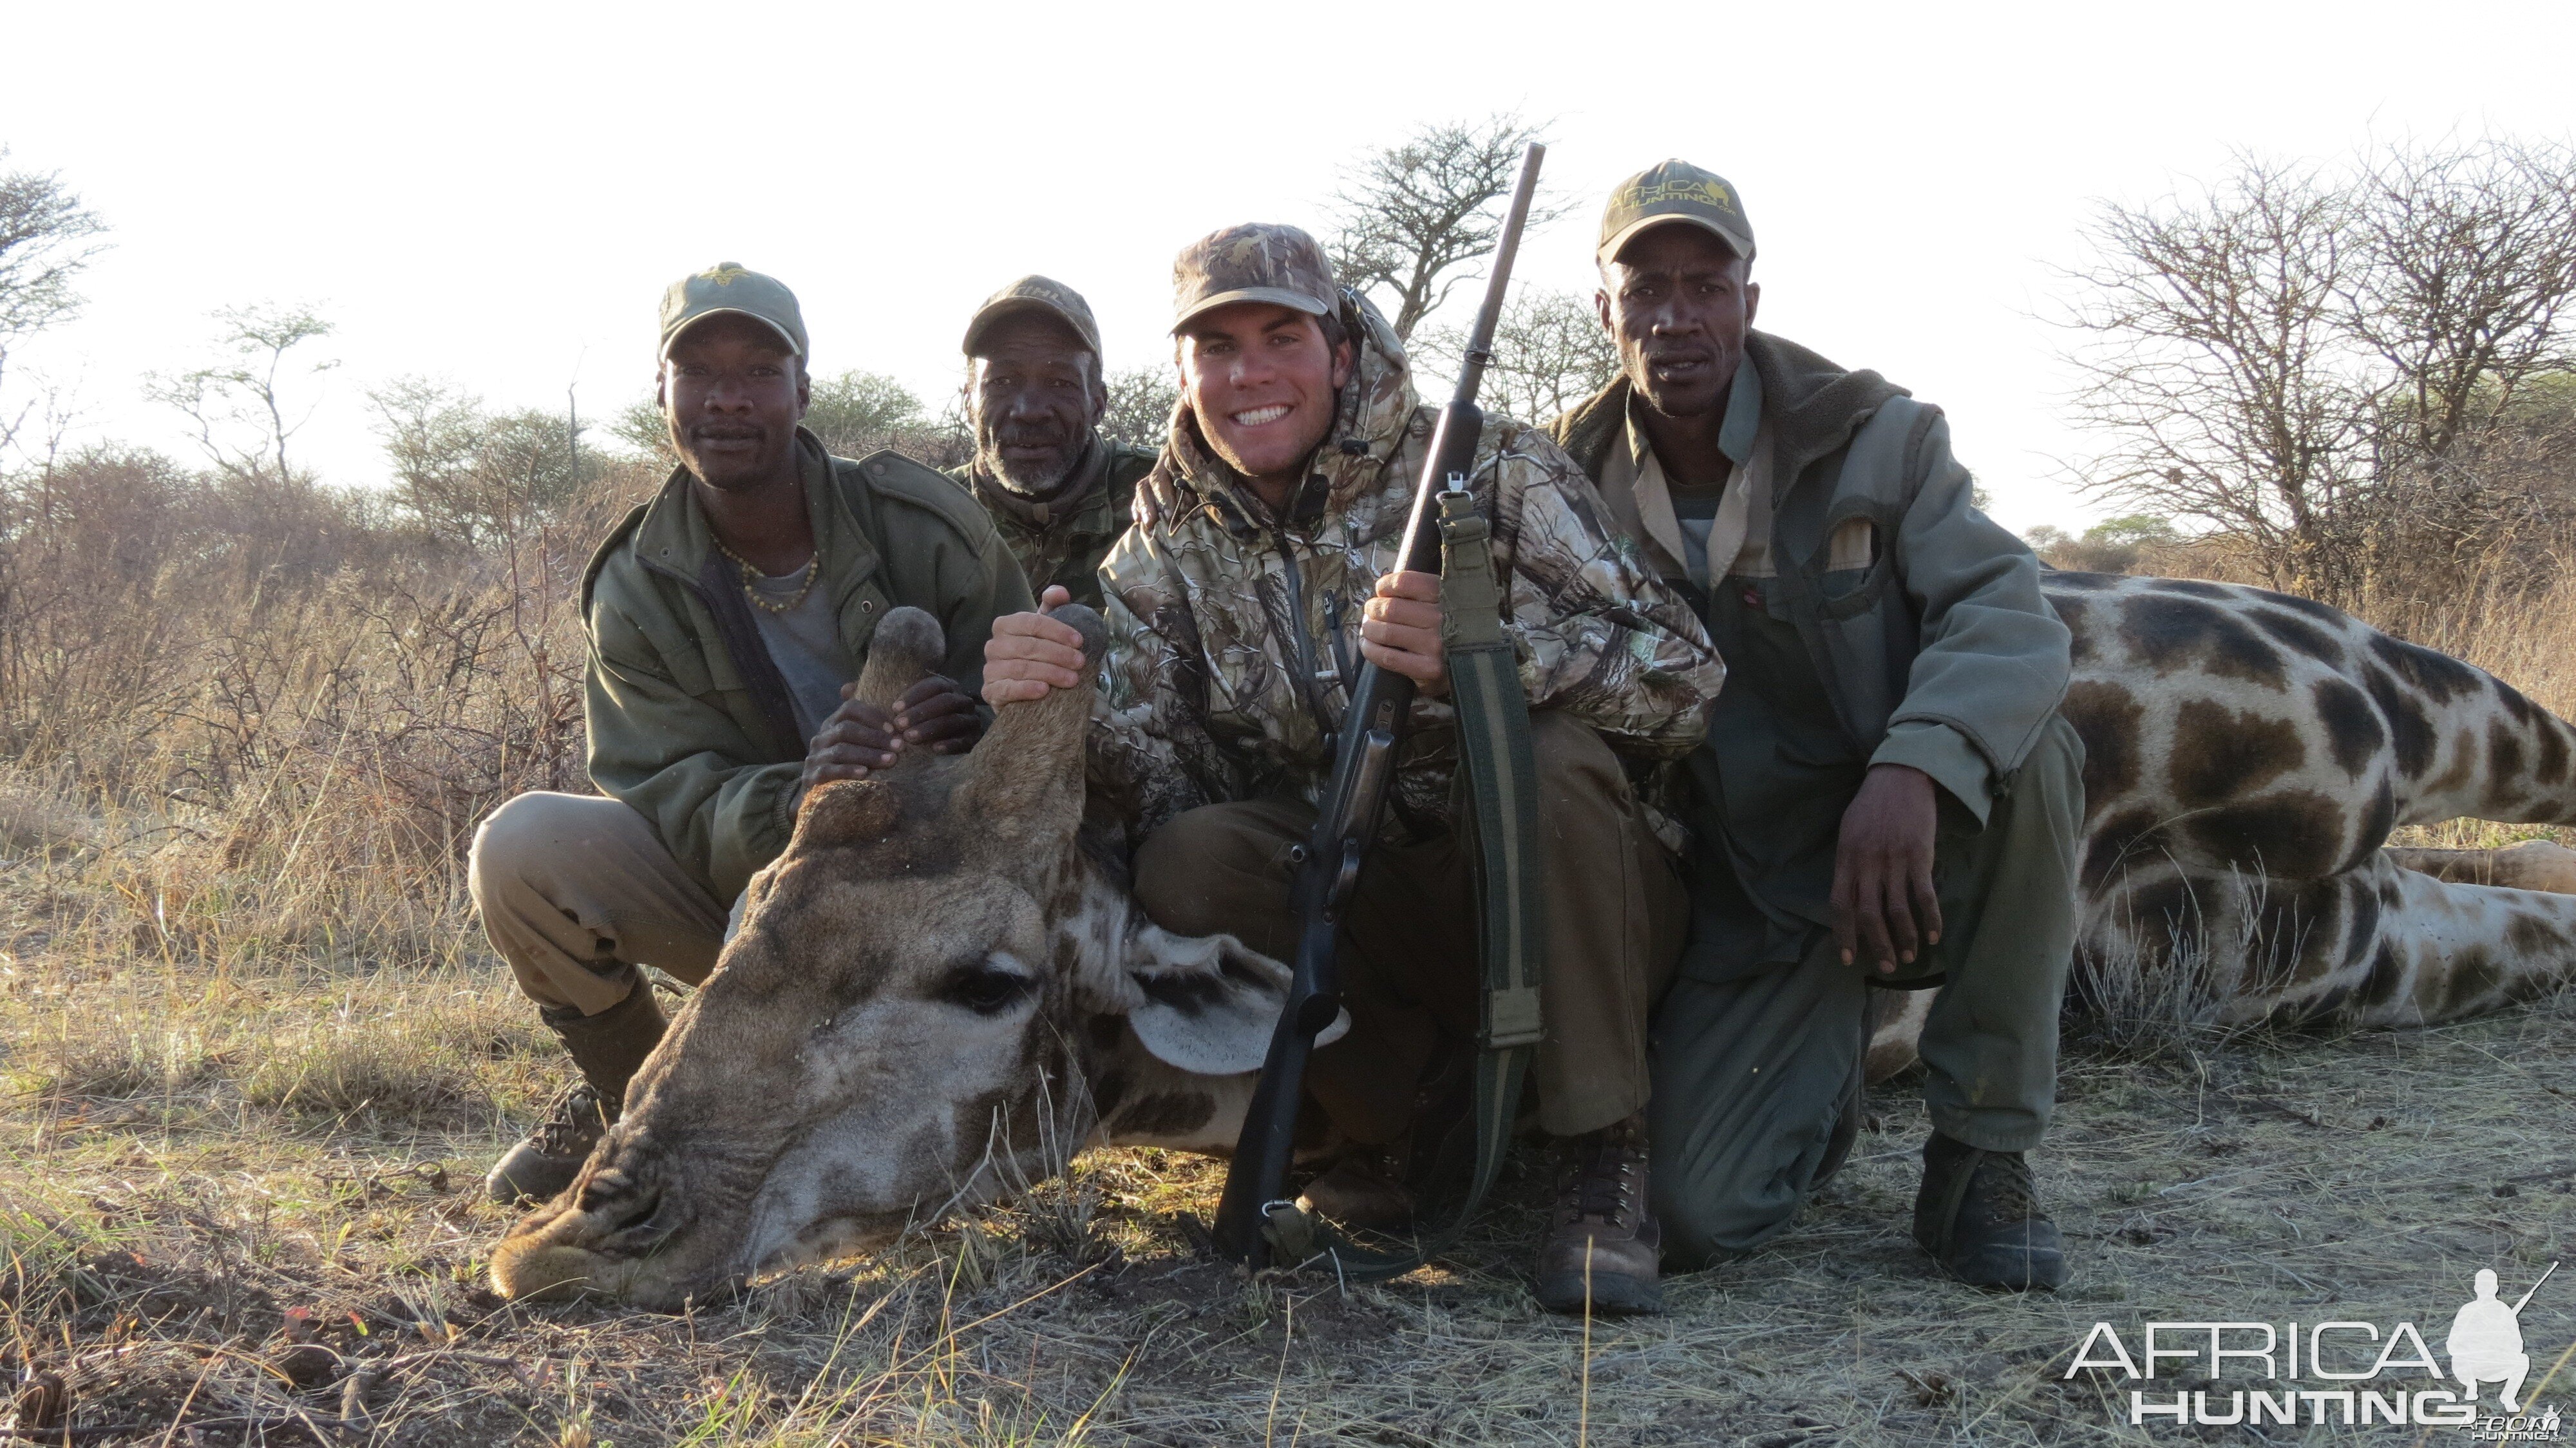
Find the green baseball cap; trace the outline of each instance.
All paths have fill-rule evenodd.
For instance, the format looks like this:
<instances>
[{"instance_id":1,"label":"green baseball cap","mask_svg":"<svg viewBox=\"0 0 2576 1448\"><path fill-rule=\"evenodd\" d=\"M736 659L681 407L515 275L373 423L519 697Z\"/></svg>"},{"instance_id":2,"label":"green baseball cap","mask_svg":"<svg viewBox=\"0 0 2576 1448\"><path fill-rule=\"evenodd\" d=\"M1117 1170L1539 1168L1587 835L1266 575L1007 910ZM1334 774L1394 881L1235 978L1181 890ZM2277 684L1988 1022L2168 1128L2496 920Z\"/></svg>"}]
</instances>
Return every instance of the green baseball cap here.
<instances>
[{"instance_id":1,"label":"green baseball cap","mask_svg":"<svg viewBox=\"0 0 2576 1448\"><path fill-rule=\"evenodd\" d=\"M1033 274L1017 279L990 296L971 317L961 345L966 356L979 356L979 345L985 333L998 322L1016 315L1037 314L1061 321L1097 359L1102 353L1100 334L1091 309L1081 294L1051 279Z\"/></svg>"},{"instance_id":2,"label":"green baseball cap","mask_svg":"<svg viewBox=\"0 0 2576 1448\"><path fill-rule=\"evenodd\" d=\"M776 279L728 261L671 283L662 300L660 354L666 358L674 341L689 327L709 316L730 313L748 316L773 328L800 359L808 355L807 337L797 298L790 289Z\"/></svg>"},{"instance_id":3,"label":"green baseball cap","mask_svg":"<svg viewBox=\"0 0 2576 1448\"><path fill-rule=\"evenodd\" d=\"M1176 333L1195 316L1230 303L1255 301L1278 304L1321 317L1336 312L1341 294L1324 250L1309 233L1289 225L1250 223L1219 230L1190 244L1181 251L1174 264L1175 315L1172 330Z\"/></svg>"},{"instance_id":4,"label":"green baseball cap","mask_svg":"<svg viewBox=\"0 0 2576 1448\"><path fill-rule=\"evenodd\" d=\"M1678 159L1669 159L1623 181L1613 191L1604 212L1596 259L1606 265L1636 234L1660 224L1681 223L1696 225L1717 237L1749 262L1755 254L1754 236L1735 187L1719 176Z\"/></svg>"}]
</instances>

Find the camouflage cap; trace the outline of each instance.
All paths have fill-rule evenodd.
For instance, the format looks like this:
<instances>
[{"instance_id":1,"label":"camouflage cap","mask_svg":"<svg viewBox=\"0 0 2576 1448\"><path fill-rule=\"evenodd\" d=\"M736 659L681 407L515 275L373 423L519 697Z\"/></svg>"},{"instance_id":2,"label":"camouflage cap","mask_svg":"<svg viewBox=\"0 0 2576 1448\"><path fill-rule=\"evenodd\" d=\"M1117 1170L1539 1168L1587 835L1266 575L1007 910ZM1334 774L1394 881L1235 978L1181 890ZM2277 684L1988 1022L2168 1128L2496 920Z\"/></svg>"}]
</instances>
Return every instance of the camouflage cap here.
<instances>
[{"instance_id":1,"label":"camouflage cap","mask_svg":"<svg viewBox=\"0 0 2576 1448\"><path fill-rule=\"evenodd\" d=\"M1754 236L1735 188L1721 177L1678 159L1670 159L1624 180L1613 191L1604 212L1596 259L1605 265L1639 232L1670 221L1695 225L1716 236L1749 262L1755 254Z\"/></svg>"},{"instance_id":2,"label":"camouflage cap","mask_svg":"<svg viewBox=\"0 0 2576 1448\"><path fill-rule=\"evenodd\" d=\"M1081 294L1049 278L1032 274L1014 281L990 296L971 317L961 346L968 357L979 355L979 340L992 325L1011 316L1034 313L1052 317L1066 324L1096 359L1102 354L1100 334L1091 309Z\"/></svg>"},{"instance_id":3,"label":"camouflage cap","mask_svg":"<svg viewBox=\"0 0 2576 1448\"><path fill-rule=\"evenodd\" d=\"M1273 303L1323 317L1339 309L1339 290L1328 258L1313 237L1297 227L1279 224L1247 223L1217 231L1184 247L1174 263L1175 314L1172 330L1176 333L1196 315L1226 304L1250 301Z\"/></svg>"},{"instance_id":4,"label":"camouflage cap","mask_svg":"<svg viewBox=\"0 0 2576 1448\"><path fill-rule=\"evenodd\" d=\"M681 332L707 317L728 312L751 317L773 328L800 359L808 354L807 337L798 302L791 290L776 279L728 261L671 283L662 300L660 355L666 357Z\"/></svg>"}]
</instances>

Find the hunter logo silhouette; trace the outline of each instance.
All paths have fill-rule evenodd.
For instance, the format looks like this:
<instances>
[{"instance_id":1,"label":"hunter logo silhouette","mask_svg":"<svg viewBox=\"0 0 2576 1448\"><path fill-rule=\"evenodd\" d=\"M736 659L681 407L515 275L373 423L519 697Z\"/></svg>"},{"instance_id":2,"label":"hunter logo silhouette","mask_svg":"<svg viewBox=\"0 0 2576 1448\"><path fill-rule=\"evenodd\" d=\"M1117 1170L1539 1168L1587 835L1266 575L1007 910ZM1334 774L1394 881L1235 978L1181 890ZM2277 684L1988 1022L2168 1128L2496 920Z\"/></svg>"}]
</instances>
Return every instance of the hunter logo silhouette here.
<instances>
[{"instance_id":1,"label":"hunter logo silhouette","mask_svg":"<svg viewBox=\"0 0 2576 1448\"><path fill-rule=\"evenodd\" d=\"M2497 1299L2499 1275L2491 1269L2479 1269L2474 1280L2476 1297L2457 1311L2445 1345L2454 1377L2461 1383L2463 1397L2474 1401L2482 1381L2502 1384L2498 1399L2507 1412L2520 1412L2519 1394L2529 1372L2530 1359L2523 1346L2518 1314L2558 1267L2554 1262L2538 1281L2509 1307Z\"/></svg>"}]
</instances>

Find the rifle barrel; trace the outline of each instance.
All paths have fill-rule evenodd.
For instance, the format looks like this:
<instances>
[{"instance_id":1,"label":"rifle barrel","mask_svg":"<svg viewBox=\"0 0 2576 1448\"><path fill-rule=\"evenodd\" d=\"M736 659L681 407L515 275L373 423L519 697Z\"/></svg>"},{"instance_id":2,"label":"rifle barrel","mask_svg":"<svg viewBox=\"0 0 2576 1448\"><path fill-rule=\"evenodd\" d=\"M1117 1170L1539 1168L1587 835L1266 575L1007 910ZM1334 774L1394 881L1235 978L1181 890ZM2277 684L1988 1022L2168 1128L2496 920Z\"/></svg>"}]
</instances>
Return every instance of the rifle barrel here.
<instances>
[{"instance_id":1,"label":"rifle barrel","mask_svg":"<svg viewBox=\"0 0 2576 1448\"><path fill-rule=\"evenodd\" d=\"M1488 362L1519 244L1534 197L1546 146L1532 141L1525 146L1515 186L1491 266L1488 285L1469 335L1454 396L1460 400L1472 401L1479 392L1482 375Z\"/></svg>"}]
</instances>

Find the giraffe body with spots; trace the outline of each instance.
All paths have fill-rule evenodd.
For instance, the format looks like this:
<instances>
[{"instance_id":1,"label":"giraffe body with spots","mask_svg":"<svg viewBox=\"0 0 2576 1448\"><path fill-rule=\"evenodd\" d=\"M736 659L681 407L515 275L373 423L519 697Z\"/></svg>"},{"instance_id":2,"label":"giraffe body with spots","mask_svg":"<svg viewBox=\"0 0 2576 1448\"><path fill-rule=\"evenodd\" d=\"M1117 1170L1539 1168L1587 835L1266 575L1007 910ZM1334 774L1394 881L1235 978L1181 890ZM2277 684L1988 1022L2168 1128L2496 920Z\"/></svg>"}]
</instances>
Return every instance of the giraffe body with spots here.
<instances>
[{"instance_id":1,"label":"giraffe body with spots","mask_svg":"<svg viewBox=\"0 0 2576 1448\"><path fill-rule=\"evenodd\" d=\"M2558 989L2576 967L2576 853L2538 842L2502 852L2389 848L2391 830L2467 817L2509 823L2576 824L2576 730L2502 680L2313 601L2250 587L2189 580L2050 572L2042 591L2071 634L2072 676L2061 710L2087 748L2075 993L2098 1006L2116 975L2188 991L2188 1009L2215 1024L2416 1026L2491 1010ZM1907 1064L1932 992L1912 992L1875 1033L1870 1070L1882 1078Z\"/></svg>"}]
</instances>

